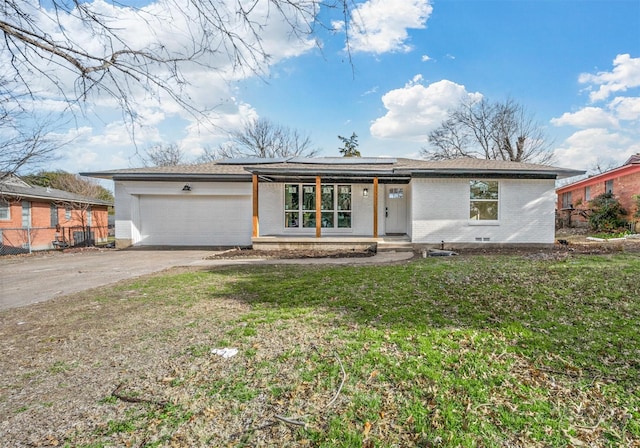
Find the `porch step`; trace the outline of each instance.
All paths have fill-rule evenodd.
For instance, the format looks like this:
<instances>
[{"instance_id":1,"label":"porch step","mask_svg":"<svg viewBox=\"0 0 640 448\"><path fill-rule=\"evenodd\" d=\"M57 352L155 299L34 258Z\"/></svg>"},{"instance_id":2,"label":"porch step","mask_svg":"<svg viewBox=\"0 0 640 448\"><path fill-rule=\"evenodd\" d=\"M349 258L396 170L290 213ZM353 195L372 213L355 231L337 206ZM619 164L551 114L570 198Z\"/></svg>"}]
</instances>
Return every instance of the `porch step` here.
<instances>
[{"instance_id":1,"label":"porch step","mask_svg":"<svg viewBox=\"0 0 640 448\"><path fill-rule=\"evenodd\" d=\"M392 240L390 241L378 241L377 246L377 252L414 252L413 244L408 241Z\"/></svg>"}]
</instances>

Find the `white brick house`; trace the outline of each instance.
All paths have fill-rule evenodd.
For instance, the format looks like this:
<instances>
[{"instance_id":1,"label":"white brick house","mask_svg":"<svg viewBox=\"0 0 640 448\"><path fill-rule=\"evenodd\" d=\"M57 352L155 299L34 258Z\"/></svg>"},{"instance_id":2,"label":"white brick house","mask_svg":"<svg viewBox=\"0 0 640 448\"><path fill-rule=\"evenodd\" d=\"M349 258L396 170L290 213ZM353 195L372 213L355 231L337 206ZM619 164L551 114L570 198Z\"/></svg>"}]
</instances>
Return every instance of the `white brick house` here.
<instances>
[{"instance_id":1,"label":"white brick house","mask_svg":"<svg viewBox=\"0 0 640 448\"><path fill-rule=\"evenodd\" d=\"M513 245L548 245L554 243L555 215L555 179L577 175L583 171L533 164L475 159L440 161L382 158L293 158L285 160L265 159L225 160L209 164L117 170L83 174L89 176L111 179L115 182L117 247L136 246L254 246L268 239L325 243L345 241L375 241L393 235L401 235L416 245L439 245L443 242L451 247L484 244Z\"/></svg>"}]
</instances>

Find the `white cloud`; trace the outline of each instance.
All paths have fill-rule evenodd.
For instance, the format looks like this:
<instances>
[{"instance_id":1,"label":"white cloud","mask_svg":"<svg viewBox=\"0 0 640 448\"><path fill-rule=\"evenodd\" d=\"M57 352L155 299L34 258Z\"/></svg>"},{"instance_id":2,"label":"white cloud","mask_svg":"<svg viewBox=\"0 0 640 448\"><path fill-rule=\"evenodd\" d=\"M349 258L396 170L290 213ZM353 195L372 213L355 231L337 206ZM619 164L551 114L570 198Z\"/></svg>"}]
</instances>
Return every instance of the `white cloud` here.
<instances>
[{"instance_id":1,"label":"white cloud","mask_svg":"<svg viewBox=\"0 0 640 448\"><path fill-rule=\"evenodd\" d=\"M604 100L612 94L616 92L622 92L634 87L640 86L640 58L633 58L628 54L617 55L613 62L614 67L611 72L599 72L595 74L582 73L579 77L579 83L595 85L598 89L590 93L590 98L592 102Z\"/></svg>"},{"instance_id":2,"label":"white cloud","mask_svg":"<svg viewBox=\"0 0 640 448\"><path fill-rule=\"evenodd\" d=\"M430 60L432 60L432 58L425 54L425 55L422 56L421 59L422 62L426 62Z\"/></svg>"},{"instance_id":3,"label":"white cloud","mask_svg":"<svg viewBox=\"0 0 640 448\"><path fill-rule=\"evenodd\" d=\"M351 13L350 42L352 52L367 52L377 54L392 52L409 52L412 48L407 42L409 38L407 29L419 29L423 28L433 9L428 0L397 0L393 1L381 0L370 0L358 5Z\"/></svg>"},{"instance_id":4,"label":"white cloud","mask_svg":"<svg viewBox=\"0 0 640 448\"><path fill-rule=\"evenodd\" d=\"M574 113L565 113L559 118L555 118L551 119L551 123L556 126L563 126L567 125L581 128L618 126L618 121L608 112L601 108L593 107L586 107Z\"/></svg>"},{"instance_id":5,"label":"white cloud","mask_svg":"<svg viewBox=\"0 0 640 448\"><path fill-rule=\"evenodd\" d=\"M600 128L593 128L579 131L570 136L560 147L555 150L556 158L561 161L560 165L580 169L588 169L603 160L611 161L615 165L621 164L630 156L635 153L640 151L640 142L621 132L612 132L606 129Z\"/></svg>"},{"instance_id":6,"label":"white cloud","mask_svg":"<svg viewBox=\"0 0 640 448\"><path fill-rule=\"evenodd\" d=\"M425 140L428 136L429 132L439 126L446 117L449 110L455 107L464 99L475 101L482 98L481 93L468 93L464 86L447 80L443 80L433 83L426 87L421 84L422 76L417 74L413 79L402 88L389 91L381 98L387 111L385 115L375 120L370 127L370 131L373 136L379 138L395 138L413 140Z\"/></svg>"},{"instance_id":7,"label":"white cloud","mask_svg":"<svg viewBox=\"0 0 640 448\"><path fill-rule=\"evenodd\" d=\"M615 111L620 120L634 121L640 119L640 97L617 97L610 103L610 107Z\"/></svg>"}]
</instances>

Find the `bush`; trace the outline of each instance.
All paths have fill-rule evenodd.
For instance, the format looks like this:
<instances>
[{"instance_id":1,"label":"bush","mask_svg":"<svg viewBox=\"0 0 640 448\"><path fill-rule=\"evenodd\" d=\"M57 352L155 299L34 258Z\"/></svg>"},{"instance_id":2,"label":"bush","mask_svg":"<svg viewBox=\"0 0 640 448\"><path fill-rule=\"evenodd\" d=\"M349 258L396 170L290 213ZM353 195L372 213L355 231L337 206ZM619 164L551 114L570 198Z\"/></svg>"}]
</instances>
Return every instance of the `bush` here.
<instances>
[{"instance_id":1,"label":"bush","mask_svg":"<svg viewBox=\"0 0 640 448\"><path fill-rule=\"evenodd\" d=\"M623 217L628 213L621 205L618 199L611 193L603 193L589 202L591 210L589 218L589 224L592 230L602 232L614 232L626 226L627 222Z\"/></svg>"}]
</instances>

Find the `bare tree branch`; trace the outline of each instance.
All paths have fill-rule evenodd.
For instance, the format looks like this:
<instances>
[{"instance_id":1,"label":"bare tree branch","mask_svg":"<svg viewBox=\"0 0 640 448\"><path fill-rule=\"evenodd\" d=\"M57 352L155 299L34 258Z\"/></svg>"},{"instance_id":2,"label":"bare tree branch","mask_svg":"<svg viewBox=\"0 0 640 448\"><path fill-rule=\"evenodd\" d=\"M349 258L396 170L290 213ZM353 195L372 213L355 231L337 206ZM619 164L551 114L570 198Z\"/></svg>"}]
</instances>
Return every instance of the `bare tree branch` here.
<instances>
[{"instance_id":1,"label":"bare tree branch","mask_svg":"<svg viewBox=\"0 0 640 448\"><path fill-rule=\"evenodd\" d=\"M433 160L439 160L467 157L547 164L553 163L553 151L542 127L533 120L523 106L510 99L502 103L491 103L484 99L474 102L465 101L455 109L449 112L449 116L440 126L429 134L429 148L423 148L422 155Z\"/></svg>"},{"instance_id":2,"label":"bare tree branch","mask_svg":"<svg viewBox=\"0 0 640 448\"><path fill-rule=\"evenodd\" d=\"M317 154L318 150L313 148L310 137L288 127L274 123L265 118L258 118L245 123L241 130L232 132L229 137L229 141L219 147L215 156L210 150L205 152L203 161L219 158L230 158L249 157L272 158L300 156L312 157Z\"/></svg>"}]
</instances>

